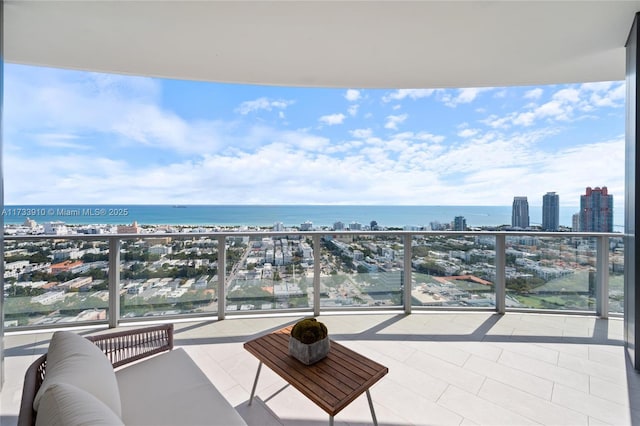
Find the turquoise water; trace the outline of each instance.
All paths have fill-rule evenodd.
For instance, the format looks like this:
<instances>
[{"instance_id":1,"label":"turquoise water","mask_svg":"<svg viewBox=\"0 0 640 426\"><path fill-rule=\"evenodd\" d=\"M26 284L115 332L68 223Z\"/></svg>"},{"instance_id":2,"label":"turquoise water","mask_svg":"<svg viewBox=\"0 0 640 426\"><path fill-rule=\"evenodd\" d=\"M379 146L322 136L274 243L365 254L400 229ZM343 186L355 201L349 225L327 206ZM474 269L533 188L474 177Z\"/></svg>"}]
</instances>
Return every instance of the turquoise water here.
<instances>
[{"instance_id":1,"label":"turquoise water","mask_svg":"<svg viewBox=\"0 0 640 426\"><path fill-rule=\"evenodd\" d=\"M330 226L339 220L347 225L352 222L358 222L366 226L375 219L379 226L388 227L418 226L427 225L431 222L449 223L457 216L464 216L469 227L507 225L511 223L511 206L350 206L308 205L188 205L182 206L160 205L16 205L5 207L2 213L6 224L21 224L28 216L37 222L62 221L68 224L129 224L135 220L142 225L207 225L236 226L245 225L270 226L277 222L281 222L286 226L297 226L306 221L311 221L316 226ZM579 209L576 207L563 207L560 212L560 225L571 226L571 216ZM540 224L542 212L541 207L530 207L531 225ZM620 208L614 217L615 224L614 231L622 231L624 212Z\"/></svg>"}]
</instances>

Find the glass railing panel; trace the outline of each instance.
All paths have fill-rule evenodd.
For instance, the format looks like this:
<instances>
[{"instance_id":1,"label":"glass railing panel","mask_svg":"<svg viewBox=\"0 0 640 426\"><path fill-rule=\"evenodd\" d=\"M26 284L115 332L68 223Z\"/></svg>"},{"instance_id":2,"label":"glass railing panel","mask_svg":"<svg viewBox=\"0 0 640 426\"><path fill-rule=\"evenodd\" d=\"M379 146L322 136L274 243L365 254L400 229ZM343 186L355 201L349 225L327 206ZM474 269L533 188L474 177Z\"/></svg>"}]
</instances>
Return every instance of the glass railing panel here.
<instances>
[{"instance_id":1,"label":"glass railing panel","mask_svg":"<svg viewBox=\"0 0 640 426\"><path fill-rule=\"evenodd\" d=\"M609 239L609 292L608 296L609 306L609 312L616 314L624 314L624 245L622 237L614 237Z\"/></svg>"},{"instance_id":2,"label":"glass railing panel","mask_svg":"<svg viewBox=\"0 0 640 426\"><path fill-rule=\"evenodd\" d=\"M76 323L107 320L109 295L108 290L108 241L61 239L23 240L5 240L4 245L5 262L4 285L4 319L7 329L26 326L51 326L66 323Z\"/></svg>"},{"instance_id":3,"label":"glass railing panel","mask_svg":"<svg viewBox=\"0 0 640 426\"><path fill-rule=\"evenodd\" d=\"M5 323L8 328L26 326L46 326L60 323L107 320L109 301L108 281L109 237L104 240L78 240L61 237L37 240L5 239ZM164 236L159 235L121 240L120 309L122 318L194 314L216 314L218 306L218 236ZM506 307L596 312L596 237L508 235L506 239ZM280 236L264 234L226 236L226 280L225 299L227 312L248 311L265 312L292 309L312 310L313 304L313 237L299 234ZM349 233L323 236L320 240L320 308L401 307L404 288L404 235ZM414 307L445 306L495 308L495 235L419 235L412 234L411 302ZM609 238L609 309L611 313L623 313L623 244L621 239Z\"/></svg>"},{"instance_id":4,"label":"glass railing panel","mask_svg":"<svg viewBox=\"0 0 640 426\"><path fill-rule=\"evenodd\" d=\"M551 237L522 235L524 236L506 236L506 308L524 308L558 310L573 310L595 312L596 306L596 237Z\"/></svg>"},{"instance_id":5,"label":"glass railing panel","mask_svg":"<svg viewBox=\"0 0 640 426\"><path fill-rule=\"evenodd\" d=\"M305 309L312 307L313 287L313 246L311 238L298 234L279 236L265 235L259 236L227 237L227 248L226 312L231 313L242 311L269 312L274 310Z\"/></svg>"},{"instance_id":6,"label":"glass railing panel","mask_svg":"<svg viewBox=\"0 0 640 426\"><path fill-rule=\"evenodd\" d=\"M321 240L320 308L395 307L402 306L402 299L404 260L403 236L350 234L325 234Z\"/></svg>"},{"instance_id":7,"label":"glass railing panel","mask_svg":"<svg viewBox=\"0 0 640 426\"><path fill-rule=\"evenodd\" d=\"M159 236L142 239L131 239L121 240L120 260L121 264L120 287L120 304L121 318L152 317L191 314L217 314L217 263L218 253L217 240L209 237L194 237L176 238Z\"/></svg>"},{"instance_id":8,"label":"glass railing panel","mask_svg":"<svg viewBox=\"0 0 640 426\"><path fill-rule=\"evenodd\" d=\"M452 307L495 308L495 248L496 240L495 236L469 236L451 235L423 236L417 235L412 240L412 282L411 291L412 306L421 307Z\"/></svg>"}]
</instances>

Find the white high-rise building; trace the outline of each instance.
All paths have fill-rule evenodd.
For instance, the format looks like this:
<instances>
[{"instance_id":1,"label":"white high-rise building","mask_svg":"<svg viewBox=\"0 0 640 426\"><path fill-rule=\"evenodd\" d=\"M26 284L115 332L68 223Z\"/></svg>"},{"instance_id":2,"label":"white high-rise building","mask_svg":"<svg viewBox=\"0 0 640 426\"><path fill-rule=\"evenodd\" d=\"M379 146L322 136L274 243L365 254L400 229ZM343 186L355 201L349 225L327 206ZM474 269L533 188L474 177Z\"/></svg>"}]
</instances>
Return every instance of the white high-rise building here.
<instances>
[{"instance_id":1,"label":"white high-rise building","mask_svg":"<svg viewBox=\"0 0 640 426\"><path fill-rule=\"evenodd\" d=\"M580 224L580 212L576 213L575 212L572 216L572 231L575 232L579 232L581 231Z\"/></svg>"}]
</instances>

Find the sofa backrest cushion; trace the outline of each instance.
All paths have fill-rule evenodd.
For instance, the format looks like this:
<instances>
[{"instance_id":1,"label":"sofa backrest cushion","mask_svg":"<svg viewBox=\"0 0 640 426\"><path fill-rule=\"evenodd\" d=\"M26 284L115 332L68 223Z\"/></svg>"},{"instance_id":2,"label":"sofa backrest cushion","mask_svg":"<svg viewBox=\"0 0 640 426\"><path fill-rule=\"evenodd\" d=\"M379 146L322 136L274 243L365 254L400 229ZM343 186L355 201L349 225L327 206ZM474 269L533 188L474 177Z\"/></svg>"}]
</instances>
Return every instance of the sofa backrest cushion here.
<instances>
[{"instance_id":1,"label":"sofa backrest cushion","mask_svg":"<svg viewBox=\"0 0 640 426\"><path fill-rule=\"evenodd\" d=\"M41 398L35 426L113 426L124 425L119 417L106 405L91 394L70 384L58 383L49 385Z\"/></svg>"},{"instance_id":2,"label":"sofa backrest cushion","mask_svg":"<svg viewBox=\"0 0 640 426\"><path fill-rule=\"evenodd\" d=\"M117 416L121 418L121 400L114 370L109 360L95 344L79 335L68 331L56 331L53 336L49 345L47 356L46 374L43 382L34 399L33 407L35 411L39 411L39 406L42 396L51 385L61 383L70 384L91 394L110 408Z\"/></svg>"}]
</instances>

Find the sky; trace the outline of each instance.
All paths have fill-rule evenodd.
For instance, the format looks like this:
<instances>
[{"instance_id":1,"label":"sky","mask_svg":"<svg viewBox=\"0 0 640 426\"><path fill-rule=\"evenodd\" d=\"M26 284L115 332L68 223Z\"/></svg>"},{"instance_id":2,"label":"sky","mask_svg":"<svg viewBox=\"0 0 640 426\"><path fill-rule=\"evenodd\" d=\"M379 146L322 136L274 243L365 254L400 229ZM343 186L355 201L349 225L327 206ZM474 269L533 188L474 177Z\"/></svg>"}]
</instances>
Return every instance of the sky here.
<instances>
[{"instance_id":1,"label":"sky","mask_svg":"<svg viewBox=\"0 0 640 426\"><path fill-rule=\"evenodd\" d=\"M624 150L625 82L604 82L547 86L445 89L339 89L280 87L183 81L5 64L4 101L4 184L6 205L87 204L293 204L380 205L511 205L514 196L527 196L531 206L540 206L545 192L558 192L562 206L577 206L586 187L607 186L617 209L624 207Z\"/></svg>"}]
</instances>

